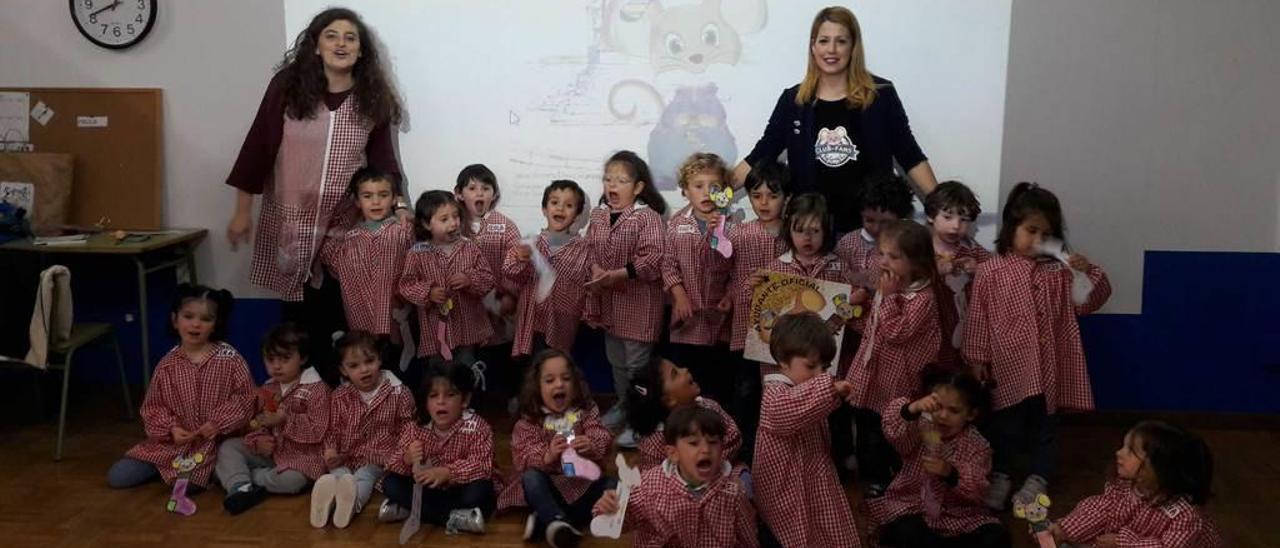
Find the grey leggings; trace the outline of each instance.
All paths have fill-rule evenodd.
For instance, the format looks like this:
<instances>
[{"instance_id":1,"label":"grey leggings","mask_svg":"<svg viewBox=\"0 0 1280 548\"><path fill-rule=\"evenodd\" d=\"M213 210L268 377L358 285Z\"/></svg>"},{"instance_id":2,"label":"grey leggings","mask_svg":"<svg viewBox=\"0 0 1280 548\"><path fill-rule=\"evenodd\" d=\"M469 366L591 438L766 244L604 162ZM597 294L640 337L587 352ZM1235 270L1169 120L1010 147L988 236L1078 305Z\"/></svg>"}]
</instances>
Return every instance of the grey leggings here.
<instances>
[{"instance_id":1,"label":"grey leggings","mask_svg":"<svg viewBox=\"0 0 1280 548\"><path fill-rule=\"evenodd\" d=\"M310 481L303 473L296 470L275 471L275 464L272 459L254 454L244 445L243 438L229 438L220 445L215 468L215 472L224 488L229 494L241 485L251 482L266 489L271 494L297 494L303 492Z\"/></svg>"}]
</instances>

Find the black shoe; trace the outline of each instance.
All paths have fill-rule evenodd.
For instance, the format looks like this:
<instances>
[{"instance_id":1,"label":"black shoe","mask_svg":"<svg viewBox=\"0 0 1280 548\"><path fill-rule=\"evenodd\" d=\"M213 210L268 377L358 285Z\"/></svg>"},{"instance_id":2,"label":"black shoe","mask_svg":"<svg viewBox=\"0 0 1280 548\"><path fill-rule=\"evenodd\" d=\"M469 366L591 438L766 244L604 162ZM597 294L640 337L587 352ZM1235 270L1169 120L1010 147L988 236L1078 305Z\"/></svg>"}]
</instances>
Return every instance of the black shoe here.
<instances>
[{"instance_id":1,"label":"black shoe","mask_svg":"<svg viewBox=\"0 0 1280 548\"><path fill-rule=\"evenodd\" d=\"M554 548L573 548L578 546L582 539L583 534L566 521L557 520L553 522L547 527L546 534L546 540L548 544Z\"/></svg>"},{"instance_id":2,"label":"black shoe","mask_svg":"<svg viewBox=\"0 0 1280 548\"><path fill-rule=\"evenodd\" d=\"M264 488L255 485L246 490L237 490L225 498L223 502L224 509L232 515L237 515L259 504L265 499L267 494Z\"/></svg>"}]
</instances>

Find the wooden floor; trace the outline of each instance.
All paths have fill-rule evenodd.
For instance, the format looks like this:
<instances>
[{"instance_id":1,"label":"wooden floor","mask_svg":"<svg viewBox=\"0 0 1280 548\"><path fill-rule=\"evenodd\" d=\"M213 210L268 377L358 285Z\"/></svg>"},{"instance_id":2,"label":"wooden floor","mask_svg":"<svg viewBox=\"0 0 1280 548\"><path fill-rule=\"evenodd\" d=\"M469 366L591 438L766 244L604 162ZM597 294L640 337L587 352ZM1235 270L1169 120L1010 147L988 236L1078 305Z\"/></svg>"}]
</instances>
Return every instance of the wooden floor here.
<instances>
[{"instance_id":1,"label":"wooden floor","mask_svg":"<svg viewBox=\"0 0 1280 548\"><path fill-rule=\"evenodd\" d=\"M217 486L195 498L201 510L192 517L180 517L163 511L169 490L159 482L123 492L106 488L105 471L124 451L143 436L140 424L123 420L117 392L104 387L82 391L106 395L74 397L63 462L52 462L55 420L29 426L0 425L0 513L0 546L146 546L185 547L210 545L263 546L396 544L400 526L376 523L376 507L381 495L346 530L314 530L307 523L307 497L274 497L239 517L231 517L221 509L222 491ZM1195 421L1212 427L1197 429L1212 446L1217 462L1216 498L1208 508L1231 546L1280 546L1280 431L1268 428L1236 429L1213 427L1214 421ZM1093 416L1085 420L1068 420L1061 432L1063 475L1053 487L1055 516L1067 511L1079 498L1100 491L1104 471L1129 419ZM524 515L520 512L492 519L487 536L448 536L426 525L414 540L427 545L454 546L520 546ZM508 468L510 419L493 419L499 437L499 461ZM1017 546L1029 546L1022 525L1009 519ZM621 546L629 544L625 536L622 541L587 540L583 546ZM855 488L847 490L860 522L864 522Z\"/></svg>"}]
</instances>

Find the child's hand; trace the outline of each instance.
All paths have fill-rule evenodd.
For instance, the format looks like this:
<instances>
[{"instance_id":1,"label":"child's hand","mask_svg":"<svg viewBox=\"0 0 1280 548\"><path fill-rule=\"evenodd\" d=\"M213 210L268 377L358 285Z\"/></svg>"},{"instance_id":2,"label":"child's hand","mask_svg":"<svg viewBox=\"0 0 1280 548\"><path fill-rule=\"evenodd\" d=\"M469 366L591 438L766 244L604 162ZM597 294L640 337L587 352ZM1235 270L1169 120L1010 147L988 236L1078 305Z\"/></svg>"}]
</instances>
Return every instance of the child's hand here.
<instances>
[{"instance_id":1,"label":"child's hand","mask_svg":"<svg viewBox=\"0 0 1280 548\"><path fill-rule=\"evenodd\" d=\"M768 280L768 272L764 269L758 269L751 277L751 286L756 287Z\"/></svg>"},{"instance_id":2,"label":"child's hand","mask_svg":"<svg viewBox=\"0 0 1280 548\"><path fill-rule=\"evenodd\" d=\"M556 435L549 445L547 450L544 455L544 465L550 465L556 462L560 459L560 455L570 446L565 437L560 435Z\"/></svg>"},{"instance_id":3,"label":"child's hand","mask_svg":"<svg viewBox=\"0 0 1280 548\"><path fill-rule=\"evenodd\" d=\"M449 288L455 291L460 291L472 286L471 279L466 274L458 272L451 275L448 279L448 284Z\"/></svg>"},{"instance_id":4,"label":"child's hand","mask_svg":"<svg viewBox=\"0 0 1280 548\"><path fill-rule=\"evenodd\" d=\"M439 286L435 286L429 291L428 298L429 301L437 305L445 303L448 299L448 291L445 287Z\"/></svg>"},{"instance_id":5,"label":"child's hand","mask_svg":"<svg viewBox=\"0 0 1280 548\"><path fill-rule=\"evenodd\" d=\"M211 421L204 422L195 433L196 434L208 440L213 440L216 436L218 432L217 426Z\"/></svg>"},{"instance_id":6,"label":"child's hand","mask_svg":"<svg viewBox=\"0 0 1280 548\"><path fill-rule=\"evenodd\" d=\"M954 260L954 270L972 274L976 271L977 265L977 260L972 257L961 257Z\"/></svg>"},{"instance_id":7,"label":"child's hand","mask_svg":"<svg viewBox=\"0 0 1280 548\"><path fill-rule=\"evenodd\" d=\"M415 463L422 462L424 458L424 448L422 442L418 441L415 441L410 443L404 457L407 465L411 466Z\"/></svg>"},{"instance_id":8,"label":"child's hand","mask_svg":"<svg viewBox=\"0 0 1280 548\"><path fill-rule=\"evenodd\" d=\"M432 467L414 474L414 478L416 482L430 488L441 488L447 485L451 479L451 473L447 467Z\"/></svg>"},{"instance_id":9,"label":"child's hand","mask_svg":"<svg viewBox=\"0 0 1280 548\"><path fill-rule=\"evenodd\" d=\"M971 367L972 373L977 380L984 383L988 381L991 376L991 363L974 363Z\"/></svg>"},{"instance_id":10,"label":"child's hand","mask_svg":"<svg viewBox=\"0 0 1280 548\"><path fill-rule=\"evenodd\" d=\"M286 415L282 406L274 413L264 411L258 418L258 423L263 426L268 428L273 427L285 422Z\"/></svg>"},{"instance_id":11,"label":"child's hand","mask_svg":"<svg viewBox=\"0 0 1280 548\"><path fill-rule=\"evenodd\" d=\"M414 212L409 208L400 208L395 211L398 221L408 226L412 226L414 222Z\"/></svg>"},{"instance_id":12,"label":"child's hand","mask_svg":"<svg viewBox=\"0 0 1280 548\"><path fill-rule=\"evenodd\" d=\"M572 442L568 444L578 453L584 455L591 451L592 447L590 438L583 436L575 436Z\"/></svg>"},{"instance_id":13,"label":"child's hand","mask_svg":"<svg viewBox=\"0 0 1280 548\"><path fill-rule=\"evenodd\" d=\"M838 380L833 382L833 389L839 398L846 398L851 397L853 386L850 382L843 380Z\"/></svg>"},{"instance_id":14,"label":"child's hand","mask_svg":"<svg viewBox=\"0 0 1280 548\"><path fill-rule=\"evenodd\" d=\"M950 475L953 470L952 466L944 460L931 456L922 456L921 461L925 471L940 478L944 478Z\"/></svg>"},{"instance_id":15,"label":"child's hand","mask_svg":"<svg viewBox=\"0 0 1280 548\"><path fill-rule=\"evenodd\" d=\"M344 460L335 448L324 448L323 457L325 464L329 469L338 468L342 464Z\"/></svg>"},{"instance_id":16,"label":"child's hand","mask_svg":"<svg viewBox=\"0 0 1280 548\"><path fill-rule=\"evenodd\" d=\"M263 436L256 439L254 443L253 452L258 455L265 457L269 457L273 454L275 447L275 439L269 436Z\"/></svg>"},{"instance_id":17,"label":"child's hand","mask_svg":"<svg viewBox=\"0 0 1280 548\"><path fill-rule=\"evenodd\" d=\"M588 283L588 287L596 287L598 291L602 289L610 288L625 280L627 275L626 269L619 269L607 270L603 269L597 265L593 264L591 280Z\"/></svg>"},{"instance_id":18,"label":"child's hand","mask_svg":"<svg viewBox=\"0 0 1280 548\"><path fill-rule=\"evenodd\" d=\"M1063 529L1056 523L1051 523L1048 531L1056 543L1060 544L1069 542ZM1032 531L1033 537L1034 535L1034 531ZM1027 525L1030 529L1030 524Z\"/></svg>"},{"instance_id":19,"label":"child's hand","mask_svg":"<svg viewBox=\"0 0 1280 548\"><path fill-rule=\"evenodd\" d=\"M522 262L527 262L531 261L532 249L528 244L521 244L515 247L516 254L515 256L517 261Z\"/></svg>"},{"instance_id":20,"label":"child's hand","mask_svg":"<svg viewBox=\"0 0 1280 548\"><path fill-rule=\"evenodd\" d=\"M884 295L890 295L899 292L903 286L903 281L901 277L889 270L884 270L881 274L879 282L878 291Z\"/></svg>"},{"instance_id":21,"label":"child's hand","mask_svg":"<svg viewBox=\"0 0 1280 548\"><path fill-rule=\"evenodd\" d=\"M948 254L935 254L935 261L937 272L939 276L945 276L952 273L958 265L953 261L953 257Z\"/></svg>"},{"instance_id":22,"label":"child's hand","mask_svg":"<svg viewBox=\"0 0 1280 548\"><path fill-rule=\"evenodd\" d=\"M912 402L908 406L908 412L919 415L925 412L933 412L941 409L942 405L936 393L932 393Z\"/></svg>"},{"instance_id":23,"label":"child's hand","mask_svg":"<svg viewBox=\"0 0 1280 548\"><path fill-rule=\"evenodd\" d=\"M677 285L672 287L671 295L673 299L672 312L672 327L679 328L687 320L692 317L693 313L690 301L682 285Z\"/></svg>"},{"instance_id":24,"label":"child's hand","mask_svg":"<svg viewBox=\"0 0 1280 548\"><path fill-rule=\"evenodd\" d=\"M517 302L513 296L507 293L503 293L498 296L499 310L499 315L505 317L509 317L516 311Z\"/></svg>"},{"instance_id":25,"label":"child's hand","mask_svg":"<svg viewBox=\"0 0 1280 548\"><path fill-rule=\"evenodd\" d=\"M850 304L857 305L868 303L872 297L870 293L865 287L858 286L853 289L850 296Z\"/></svg>"},{"instance_id":26,"label":"child's hand","mask_svg":"<svg viewBox=\"0 0 1280 548\"><path fill-rule=\"evenodd\" d=\"M1068 256L1068 263L1071 268L1075 270L1085 272L1092 265L1084 255L1077 253L1073 253Z\"/></svg>"},{"instance_id":27,"label":"child's hand","mask_svg":"<svg viewBox=\"0 0 1280 548\"><path fill-rule=\"evenodd\" d=\"M1109 533L1096 537L1093 544L1094 548L1116 548L1117 546L1116 535Z\"/></svg>"},{"instance_id":28,"label":"child's hand","mask_svg":"<svg viewBox=\"0 0 1280 548\"><path fill-rule=\"evenodd\" d=\"M174 426L171 430L171 435L175 444L180 445L186 444L194 438L195 434L182 428L179 426Z\"/></svg>"},{"instance_id":29,"label":"child's hand","mask_svg":"<svg viewBox=\"0 0 1280 548\"><path fill-rule=\"evenodd\" d=\"M717 303L716 308L719 312L727 314L732 312L734 303L733 296L729 294L727 294Z\"/></svg>"},{"instance_id":30,"label":"child's hand","mask_svg":"<svg viewBox=\"0 0 1280 548\"><path fill-rule=\"evenodd\" d=\"M609 515L617 513L619 509L617 490L606 490L593 506L593 515Z\"/></svg>"},{"instance_id":31,"label":"child's hand","mask_svg":"<svg viewBox=\"0 0 1280 548\"><path fill-rule=\"evenodd\" d=\"M588 327L593 330L604 330L606 327L599 319L598 317L587 317L583 320Z\"/></svg>"}]
</instances>

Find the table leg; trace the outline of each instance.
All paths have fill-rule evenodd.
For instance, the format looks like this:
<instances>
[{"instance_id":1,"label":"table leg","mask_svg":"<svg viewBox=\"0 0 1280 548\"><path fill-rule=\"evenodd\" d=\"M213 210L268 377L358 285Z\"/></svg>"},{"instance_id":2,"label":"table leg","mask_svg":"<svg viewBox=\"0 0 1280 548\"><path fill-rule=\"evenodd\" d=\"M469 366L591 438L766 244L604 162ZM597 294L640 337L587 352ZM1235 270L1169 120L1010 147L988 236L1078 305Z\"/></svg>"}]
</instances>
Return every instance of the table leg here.
<instances>
[{"instance_id":1,"label":"table leg","mask_svg":"<svg viewBox=\"0 0 1280 548\"><path fill-rule=\"evenodd\" d=\"M148 310L146 278L147 270L145 265L140 256L135 256L134 260L137 268L137 273L141 343L142 369L144 390L150 386L150 371L151 365L149 353L149 333Z\"/></svg>"}]
</instances>

